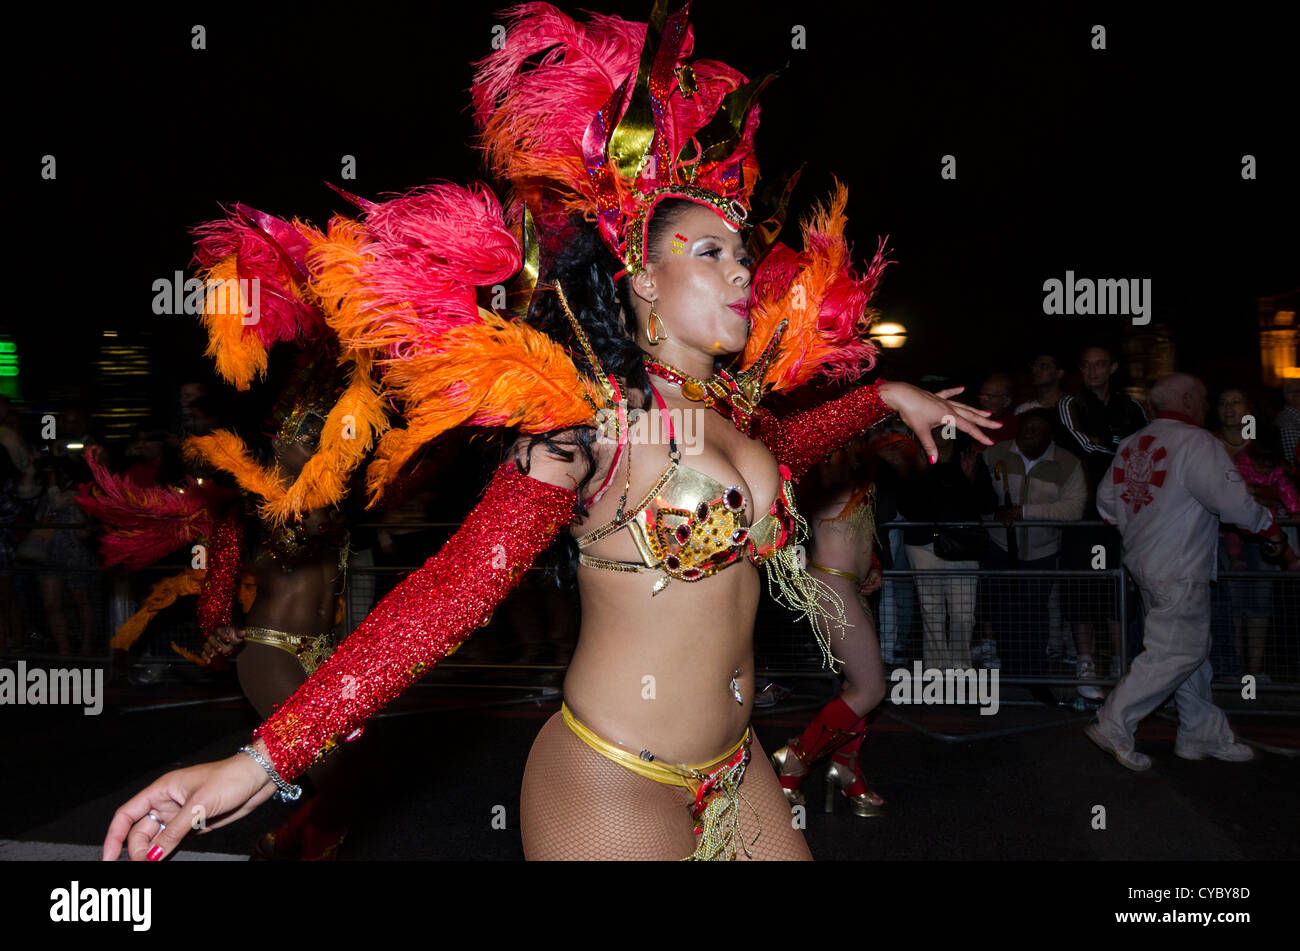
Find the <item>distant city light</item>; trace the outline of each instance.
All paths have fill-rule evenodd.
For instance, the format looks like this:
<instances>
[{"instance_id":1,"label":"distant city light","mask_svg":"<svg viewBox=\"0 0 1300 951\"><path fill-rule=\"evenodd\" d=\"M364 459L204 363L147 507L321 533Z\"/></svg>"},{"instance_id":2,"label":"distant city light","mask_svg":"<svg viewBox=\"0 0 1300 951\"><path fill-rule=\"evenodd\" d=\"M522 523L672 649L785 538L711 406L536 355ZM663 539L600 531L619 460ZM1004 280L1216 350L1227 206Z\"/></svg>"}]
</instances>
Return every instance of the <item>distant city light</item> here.
<instances>
[{"instance_id":1,"label":"distant city light","mask_svg":"<svg viewBox=\"0 0 1300 951\"><path fill-rule=\"evenodd\" d=\"M874 325L870 328L869 335L877 341L881 347L891 349L902 347L906 343L907 332L904 326L896 322L886 321Z\"/></svg>"}]
</instances>

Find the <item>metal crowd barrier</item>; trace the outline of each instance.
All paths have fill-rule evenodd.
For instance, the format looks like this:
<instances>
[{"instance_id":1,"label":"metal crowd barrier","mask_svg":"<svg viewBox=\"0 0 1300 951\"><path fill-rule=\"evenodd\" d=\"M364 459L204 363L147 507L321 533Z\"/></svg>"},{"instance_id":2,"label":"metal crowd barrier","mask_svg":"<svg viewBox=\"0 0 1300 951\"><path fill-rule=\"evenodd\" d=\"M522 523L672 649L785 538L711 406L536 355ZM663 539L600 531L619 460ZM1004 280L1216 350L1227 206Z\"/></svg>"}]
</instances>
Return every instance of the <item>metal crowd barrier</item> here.
<instances>
[{"instance_id":1,"label":"metal crowd barrier","mask_svg":"<svg viewBox=\"0 0 1300 951\"><path fill-rule=\"evenodd\" d=\"M967 666L997 669L1004 684L1107 687L1116 683L1141 648L1141 597L1118 552L1116 563L1103 568L1032 570L977 566L899 567L884 573L884 589L869 599L889 670L894 668ZM18 563L0 573L0 597L20 620L23 644L0 643L0 658L52 662L60 657L54 635L64 629L74 662L114 663L109 643L114 630L136 610L154 581L185 568L181 562L137 572L50 568ZM1218 686L1239 688L1243 673L1254 674L1261 694L1300 692L1300 575L1281 571L1221 571L1211 590L1212 659ZM545 674L563 670L570 658L578 631L578 599L557 587L553 573L536 567L491 618L442 668L514 669ZM378 600L456 529L456 523L383 524L384 530L404 532L391 557L373 548L351 554L341 635L354 629ZM756 665L765 676L826 677L811 630L764 594L756 627ZM191 597L158 614L132 655L135 669L149 671L144 680L179 675L184 679L209 676L171 651L172 642L197 654L202 645ZM1070 532L1098 528L1101 522L1033 521L1020 527L1062 527L1064 548L1070 545ZM877 526L881 543L898 549L896 532L923 524L897 521ZM1078 661L1082 633L1091 636L1094 677L1083 676ZM998 528L995 522L922 523L929 528Z\"/></svg>"}]
</instances>

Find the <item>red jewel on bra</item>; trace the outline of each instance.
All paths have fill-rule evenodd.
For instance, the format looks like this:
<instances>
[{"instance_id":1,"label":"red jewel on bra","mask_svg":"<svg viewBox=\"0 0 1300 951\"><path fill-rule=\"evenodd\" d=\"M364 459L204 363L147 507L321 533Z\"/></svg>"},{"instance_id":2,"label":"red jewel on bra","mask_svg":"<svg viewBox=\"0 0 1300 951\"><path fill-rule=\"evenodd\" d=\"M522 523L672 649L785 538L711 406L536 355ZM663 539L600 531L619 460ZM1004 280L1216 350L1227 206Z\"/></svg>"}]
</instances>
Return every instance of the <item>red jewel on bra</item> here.
<instances>
[{"instance_id":1,"label":"red jewel on bra","mask_svg":"<svg viewBox=\"0 0 1300 951\"><path fill-rule=\"evenodd\" d=\"M676 555L670 554L665 557L665 566L671 571L675 571L679 570L681 565L680 560Z\"/></svg>"},{"instance_id":2,"label":"red jewel on bra","mask_svg":"<svg viewBox=\"0 0 1300 951\"><path fill-rule=\"evenodd\" d=\"M682 580L694 580L700 577L702 573L702 570L698 568L689 568L681 572Z\"/></svg>"},{"instance_id":3,"label":"red jewel on bra","mask_svg":"<svg viewBox=\"0 0 1300 951\"><path fill-rule=\"evenodd\" d=\"M685 544L689 541L691 533L689 525L684 523L677 526L675 530L675 537L680 544Z\"/></svg>"},{"instance_id":4,"label":"red jewel on bra","mask_svg":"<svg viewBox=\"0 0 1300 951\"><path fill-rule=\"evenodd\" d=\"M709 513L708 503L702 500L697 507L696 512L696 518L702 522L707 520Z\"/></svg>"},{"instance_id":5,"label":"red jewel on bra","mask_svg":"<svg viewBox=\"0 0 1300 951\"><path fill-rule=\"evenodd\" d=\"M740 489L736 486L732 486L725 492L723 497L724 505L732 512L738 511L744 506L744 496Z\"/></svg>"},{"instance_id":6,"label":"red jewel on bra","mask_svg":"<svg viewBox=\"0 0 1300 951\"><path fill-rule=\"evenodd\" d=\"M748 539L748 530L742 527L732 532L731 539L732 544L739 545L743 544Z\"/></svg>"}]
</instances>

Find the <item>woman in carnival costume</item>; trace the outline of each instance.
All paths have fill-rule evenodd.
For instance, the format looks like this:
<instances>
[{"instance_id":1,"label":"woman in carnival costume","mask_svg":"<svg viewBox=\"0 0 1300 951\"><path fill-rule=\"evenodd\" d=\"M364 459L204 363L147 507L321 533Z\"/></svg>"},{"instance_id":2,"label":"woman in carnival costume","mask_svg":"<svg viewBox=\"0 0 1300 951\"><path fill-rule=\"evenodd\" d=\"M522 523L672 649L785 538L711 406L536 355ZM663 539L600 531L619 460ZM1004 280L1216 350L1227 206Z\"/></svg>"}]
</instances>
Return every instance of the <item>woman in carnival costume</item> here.
<instances>
[{"instance_id":1,"label":"woman in carnival costume","mask_svg":"<svg viewBox=\"0 0 1300 951\"><path fill-rule=\"evenodd\" d=\"M885 675L876 624L866 597L882 586L881 563L875 551L875 486L863 436L857 437L822 461L800 486L800 497L808 506L812 545L807 567L841 599L847 623L838 625L839 638L832 638L832 653L842 664L845 689L821 709L800 735L771 755L778 779L791 805L807 805L802 788L814 764L830 756L825 773L825 812L833 812L838 790L856 816L871 818L882 815L885 800L869 787L859 765L859 752L867 732L867 717L885 697Z\"/></svg>"},{"instance_id":2,"label":"woman in carnival costume","mask_svg":"<svg viewBox=\"0 0 1300 951\"><path fill-rule=\"evenodd\" d=\"M863 276L854 273L843 236L843 191L804 225L804 251L770 246L779 225L770 219L749 229L759 84L717 61L694 60L687 15L656 4L648 25L596 14L579 24L546 3L515 7L501 48L480 63L473 88L474 112L488 164L512 189L508 220L487 189L435 185L378 205L360 200L365 222L334 218L305 254L311 282L342 339L375 355L407 424L382 438L368 476L376 497L422 444L455 425L516 427L521 435L458 532L424 565L395 588L323 666L229 759L168 773L118 809L105 840L105 858L161 859L176 848L189 827L170 820L202 804L214 827L243 816L273 795L294 796L294 778L385 706L484 623L542 551L563 535L578 548L582 626L559 712L544 725L528 758L521 796L522 845L529 858L809 858L777 779L748 723L753 696L752 642L762 566L772 595L808 617L831 664L830 630L845 621L839 597L805 570L795 550L807 527L794 505L793 484L827 452L895 412L924 435L945 416L983 441L984 413L908 385L879 379L811 409L780 415L759 404L766 392L790 390L813 379L852 382L873 363L862 314L884 263L879 253ZM525 318L483 310L474 293L518 273L535 286Z\"/></svg>"},{"instance_id":3,"label":"woman in carnival costume","mask_svg":"<svg viewBox=\"0 0 1300 951\"><path fill-rule=\"evenodd\" d=\"M154 585L139 611L118 630L112 647L129 651L154 616L183 596L195 593L204 645L198 655L173 642L173 650L197 664L219 670L236 651L240 686L260 717L270 716L332 652L350 546L345 506L351 478L389 423L367 360L336 340L306 282L301 253L307 245L293 225L238 204L225 219L199 226L195 258L207 289L203 316L219 375L243 391L267 373L273 348L291 365L277 397L261 452L227 429L187 439L183 450L200 475L183 485L145 488L108 471L97 457L90 460L96 482L84 487L80 505L108 526L102 545L104 562L137 571L180 548L201 555L189 568ZM345 836L355 776L340 758L320 762L309 771L317 792L279 828L260 837L253 858L273 860L331 860ZM243 624L234 624L237 600L244 611ZM231 476L241 492L223 486Z\"/></svg>"}]
</instances>

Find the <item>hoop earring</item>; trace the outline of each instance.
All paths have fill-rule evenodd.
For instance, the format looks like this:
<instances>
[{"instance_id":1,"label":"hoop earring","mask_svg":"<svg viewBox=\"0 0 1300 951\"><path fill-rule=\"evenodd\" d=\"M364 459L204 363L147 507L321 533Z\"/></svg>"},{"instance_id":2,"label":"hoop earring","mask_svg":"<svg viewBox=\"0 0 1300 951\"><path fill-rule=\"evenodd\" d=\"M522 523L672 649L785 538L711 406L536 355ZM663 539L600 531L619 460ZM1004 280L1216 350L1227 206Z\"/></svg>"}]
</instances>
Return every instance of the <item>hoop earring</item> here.
<instances>
[{"instance_id":1,"label":"hoop earring","mask_svg":"<svg viewBox=\"0 0 1300 951\"><path fill-rule=\"evenodd\" d=\"M646 329L646 337L651 346L657 346L664 340L668 339L665 330L662 319L656 312L657 303L652 301L652 307ZM659 323L659 331L655 332L653 328L656 321Z\"/></svg>"}]
</instances>

